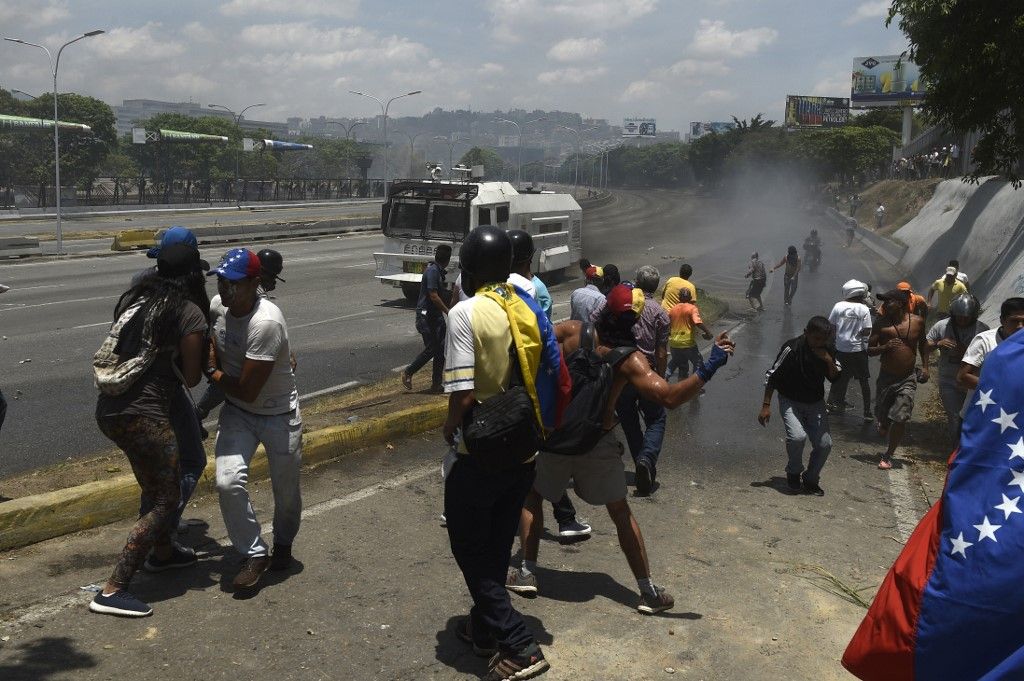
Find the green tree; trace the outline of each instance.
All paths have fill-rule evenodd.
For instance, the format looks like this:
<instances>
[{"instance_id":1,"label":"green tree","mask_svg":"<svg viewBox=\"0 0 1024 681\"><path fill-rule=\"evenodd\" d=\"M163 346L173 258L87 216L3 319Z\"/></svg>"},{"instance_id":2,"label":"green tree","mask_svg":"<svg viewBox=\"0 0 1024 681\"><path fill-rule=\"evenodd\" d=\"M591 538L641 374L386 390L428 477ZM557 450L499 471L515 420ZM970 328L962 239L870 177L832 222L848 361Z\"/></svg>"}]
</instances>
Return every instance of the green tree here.
<instances>
[{"instance_id":1,"label":"green tree","mask_svg":"<svg viewBox=\"0 0 1024 681\"><path fill-rule=\"evenodd\" d=\"M742 133L751 132L755 132L774 127L776 123L776 120L765 119L763 113L758 113L748 121L745 119L739 119L735 116L732 116L732 119L736 125L736 130Z\"/></svg>"},{"instance_id":2,"label":"green tree","mask_svg":"<svg viewBox=\"0 0 1024 681\"><path fill-rule=\"evenodd\" d=\"M903 110L898 107L887 107L867 110L863 113L851 116L849 122L850 126L866 128L876 126L884 127L902 135L902 126ZM926 123L923 116L915 112L913 119L911 136L915 138L924 128Z\"/></svg>"},{"instance_id":3,"label":"green tree","mask_svg":"<svg viewBox=\"0 0 1024 681\"><path fill-rule=\"evenodd\" d=\"M473 147L464 154L460 159L460 163L466 166L483 165L485 174L485 179L492 180L501 178L504 171L504 163L497 153L489 149L478 147Z\"/></svg>"},{"instance_id":4,"label":"green tree","mask_svg":"<svg viewBox=\"0 0 1024 681\"><path fill-rule=\"evenodd\" d=\"M721 184L726 160L731 152L736 134L732 132L720 135L714 131L691 142L689 156L694 177L708 189L713 189Z\"/></svg>"},{"instance_id":5,"label":"green tree","mask_svg":"<svg viewBox=\"0 0 1024 681\"><path fill-rule=\"evenodd\" d=\"M920 66L922 76L929 84L923 110L929 119L958 135L979 131L980 138L972 153L975 169L971 178L977 180L981 175L1000 174L1020 186L1019 162L1024 154L1024 52L1019 48L1024 42L1024 5L1018 2L970 2L966 0L892 0L887 25L896 21L911 43L907 57Z\"/></svg>"}]
</instances>

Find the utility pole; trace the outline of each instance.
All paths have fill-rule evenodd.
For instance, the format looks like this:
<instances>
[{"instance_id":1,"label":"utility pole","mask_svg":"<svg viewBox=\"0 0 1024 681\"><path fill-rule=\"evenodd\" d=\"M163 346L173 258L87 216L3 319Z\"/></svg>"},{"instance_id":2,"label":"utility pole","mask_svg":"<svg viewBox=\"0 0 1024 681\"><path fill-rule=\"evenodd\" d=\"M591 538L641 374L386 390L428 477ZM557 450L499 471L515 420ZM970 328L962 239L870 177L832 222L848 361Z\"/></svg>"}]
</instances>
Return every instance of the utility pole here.
<instances>
[{"instance_id":1,"label":"utility pole","mask_svg":"<svg viewBox=\"0 0 1024 681\"><path fill-rule=\"evenodd\" d=\"M236 128L240 128L239 124L245 112L252 108L261 107L265 105L263 102L246 106L236 115L233 111L224 105L214 104L208 104L208 108L220 109L226 111L233 118ZM239 189L240 177L239 165L240 157L240 150L237 146L235 149L235 162L234 167L236 208L240 209L240 193Z\"/></svg>"}]
</instances>

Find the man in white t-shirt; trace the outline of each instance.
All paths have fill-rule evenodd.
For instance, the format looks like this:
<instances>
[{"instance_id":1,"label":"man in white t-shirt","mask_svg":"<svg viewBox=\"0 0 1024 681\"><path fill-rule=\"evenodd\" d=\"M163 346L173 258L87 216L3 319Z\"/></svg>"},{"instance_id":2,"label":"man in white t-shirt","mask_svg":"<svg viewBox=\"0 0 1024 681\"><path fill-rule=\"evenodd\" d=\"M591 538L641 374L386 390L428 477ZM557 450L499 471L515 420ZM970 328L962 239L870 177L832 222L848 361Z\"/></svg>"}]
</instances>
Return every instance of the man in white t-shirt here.
<instances>
[{"instance_id":1,"label":"man in white t-shirt","mask_svg":"<svg viewBox=\"0 0 1024 681\"><path fill-rule=\"evenodd\" d=\"M940 356L938 367L940 399L947 417L948 433L951 440L955 442L959 440L962 410L966 392L957 385L957 374L968 346L978 334L988 330L988 326L978 320L980 309L979 301L972 294L963 294L950 303L950 317L939 321L931 327L926 336L929 351L939 350Z\"/></svg>"},{"instance_id":2,"label":"man in white t-shirt","mask_svg":"<svg viewBox=\"0 0 1024 681\"><path fill-rule=\"evenodd\" d=\"M253 588L267 568L286 570L292 563L292 544L299 528L302 508L300 482L302 425L297 391L291 366L287 326L279 307L258 294L261 270L259 257L247 248L229 250L218 267L209 273L218 277L218 291L226 311L214 321L208 377L227 397L220 414L216 451L216 482L226 528L234 548L247 559L233 581L235 589ZM259 444L263 444L267 453L274 500L274 545L272 557L264 540L246 486L250 462Z\"/></svg>"},{"instance_id":3,"label":"man in white t-shirt","mask_svg":"<svg viewBox=\"0 0 1024 681\"><path fill-rule=\"evenodd\" d=\"M884 206L881 202L878 202L875 211L876 225L877 229L881 229L884 223L884 219L886 210Z\"/></svg>"},{"instance_id":4,"label":"man in white t-shirt","mask_svg":"<svg viewBox=\"0 0 1024 681\"><path fill-rule=\"evenodd\" d=\"M867 340L873 329L870 309L864 302L869 290L866 284L857 280L850 280L843 285L844 300L835 304L828 318L835 331L836 358L842 368L840 375L831 385L827 401L827 408L830 413L841 413L847 408L846 393L851 379L857 379L860 385L863 401L863 420L870 423L874 419L871 409L871 401L870 376L867 351Z\"/></svg>"},{"instance_id":5,"label":"man in white t-shirt","mask_svg":"<svg viewBox=\"0 0 1024 681\"><path fill-rule=\"evenodd\" d=\"M977 334L968 346L963 356L956 378L956 383L959 388L968 392L960 416L964 419L967 410L991 397L983 394L981 400L973 400L985 358L1001 342L1024 327L1024 298L1016 297L1003 300L1000 311L1000 326Z\"/></svg>"}]
</instances>

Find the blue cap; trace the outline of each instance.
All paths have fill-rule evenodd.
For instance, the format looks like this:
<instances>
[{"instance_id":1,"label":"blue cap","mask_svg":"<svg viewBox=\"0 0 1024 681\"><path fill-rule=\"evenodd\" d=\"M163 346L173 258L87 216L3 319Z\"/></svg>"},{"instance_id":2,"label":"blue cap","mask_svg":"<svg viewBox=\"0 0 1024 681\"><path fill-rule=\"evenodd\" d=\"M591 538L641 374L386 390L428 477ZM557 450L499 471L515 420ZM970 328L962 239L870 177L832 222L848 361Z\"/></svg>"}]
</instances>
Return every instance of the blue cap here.
<instances>
[{"instance_id":1,"label":"blue cap","mask_svg":"<svg viewBox=\"0 0 1024 681\"><path fill-rule=\"evenodd\" d=\"M198 243L195 234L190 230L182 226L173 226L164 231L158 245L148 250L147 255L151 258L157 258L160 253L160 249L173 244L182 243L193 247L198 248Z\"/></svg>"},{"instance_id":2,"label":"blue cap","mask_svg":"<svg viewBox=\"0 0 1024 681\"><path fill-rule=\"evenodd\" d=\"M239 281L244 279L258 277L261 273L261 264L257 254L246 248L235 248L226 253L216 268L209 271L208 276L218 275L230 281Z\"/></svg>"}]
</instances>

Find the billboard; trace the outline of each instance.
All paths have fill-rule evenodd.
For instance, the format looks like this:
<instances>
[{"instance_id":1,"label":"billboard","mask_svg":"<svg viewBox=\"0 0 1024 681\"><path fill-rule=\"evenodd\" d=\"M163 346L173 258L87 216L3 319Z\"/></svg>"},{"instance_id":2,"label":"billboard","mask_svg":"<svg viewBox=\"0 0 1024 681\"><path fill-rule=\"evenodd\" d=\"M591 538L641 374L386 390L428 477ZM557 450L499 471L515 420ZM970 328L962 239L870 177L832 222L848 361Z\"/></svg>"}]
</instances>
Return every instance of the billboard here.
<instances>
[{"instance_id":1,"label":"billboard","mask_svg":"<svg viewBox=\"0 0 1024 681\"><path fill-rule=\"evenodd\" d=\"M787 95L785 115L785 126L794 128L815 127L834 127L848 124L849 118L850 100L846 98L791 95Z\"/></svg>"},{"instance_id":2,"label":"billboard","mask_svg":"<svg viewBox=\"0 0 1024 681\"><path fill-rule=\"evenodd\" d=\"M736 123L732 121L726 122L715 122L707 121L703 122L690 122L689 139L697 139L713 132L717 134L723 134L736 128Z\"/></svg>"},{"instance_id":3,"label":"billboard","mask_svg":"<svg viewBox=\"0 0 1024 681\"><path fill-rule=\"evenodd\" d=\"M865 108L920 105L925 97L927 88L917 65L898 55L858 57L854 60L852 72L851 105L856 108Z\"/></svg>"},{"instance_id":4,"label":"billboard","mask_svg":"<svg viewBox=\"0 0 1024 681\"><path fill-rule=\"evenodd\" d=\"M623 119L622 137L656 137L656 119L631 117Z\"/></svg>"},{"instance_id":5,"label":"billboard","mask_svg":"<svg viewBox=\"0 0 1024 681\"><path fill-rule=\"evenodd\" d=\"M498 147L518 147L518 136L506 134L498 135Z\"/></svg>"}]
</instances>

